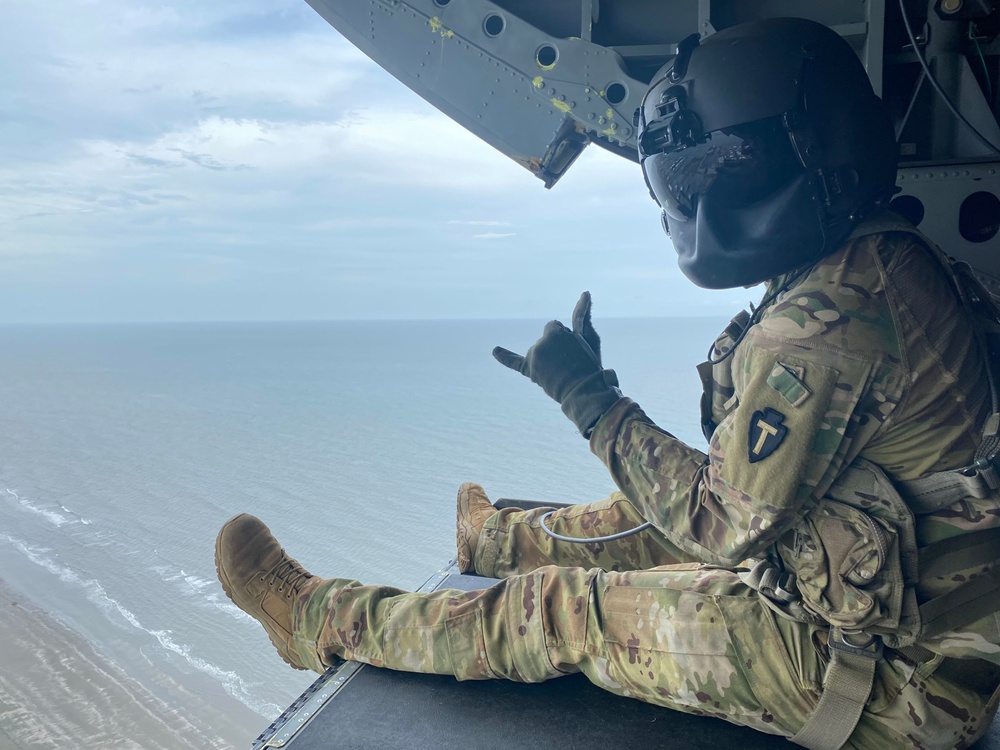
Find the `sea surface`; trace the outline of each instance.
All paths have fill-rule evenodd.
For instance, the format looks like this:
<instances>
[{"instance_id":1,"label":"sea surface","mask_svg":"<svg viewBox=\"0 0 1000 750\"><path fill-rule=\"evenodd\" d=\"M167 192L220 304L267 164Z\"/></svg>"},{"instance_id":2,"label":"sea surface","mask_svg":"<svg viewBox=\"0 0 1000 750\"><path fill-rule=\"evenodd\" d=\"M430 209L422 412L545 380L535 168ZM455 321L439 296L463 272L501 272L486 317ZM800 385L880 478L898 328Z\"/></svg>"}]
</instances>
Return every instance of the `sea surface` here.
<instances>
[{"instance_id":1,"label":"sea surface","mask_svg":"<svg viewBox=\"0 0 1000 750\"><path fill-rule=\"evenodd\" d=\"M614 489L606 470L554 403L527 379L498 365L489 354L496 344L521 352L537 338L544 320L442 322L352 322L0 327L0 579L84 638L123 671L169 702L172 684L181 684L219 712L241 712L260 720L232 741L244 748L315 676L291 670L277 657L260 627L228 601L216 579L212 553L220 525L237 512L250 511L268 523L286 549L314 572L409 588L418 586L454 556L454 494L462 481L482 482L490 496L579 502L601 499ZM606 365L617 369L622 388L662 426L693 445L704 448L698 421L699 384L694 368L729 315L714 318L598 320Z\"/></svg>"}]
</instances>

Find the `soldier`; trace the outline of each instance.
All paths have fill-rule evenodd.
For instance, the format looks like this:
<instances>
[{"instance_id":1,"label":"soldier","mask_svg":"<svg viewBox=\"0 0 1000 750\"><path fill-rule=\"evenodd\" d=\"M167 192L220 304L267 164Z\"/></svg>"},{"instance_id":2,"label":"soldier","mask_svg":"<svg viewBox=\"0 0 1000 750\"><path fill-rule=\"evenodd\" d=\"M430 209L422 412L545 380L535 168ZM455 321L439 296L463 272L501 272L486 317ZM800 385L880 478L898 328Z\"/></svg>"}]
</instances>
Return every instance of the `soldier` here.
<instances>
[{"instance_id":1,"label":"soldier","mask_svg":"<svg viewBox=\"0 0 1000 750\"><path fill-rule=\"evenodd\" d=\"M996 709L1000 679L999 568L1000 498L996 468L998 409L983 333L994 310L969 273L955 268L912 226L880 208L895 189L895 146L890 119L850 46L827 27L800 19L771 19L682 42L673 63L655 76L641 108L639 142L643 172L685 274L699 286L722 288L768 282L760 305L735 317L699 370L707 387L702 406L708 453L687 446L651 421L634 402L620 394L614 371L604 369L586 292L572 314L572 329L551 321L524 357L497 347L494 357L537 383L558 403L609 470L621 491L598 503L549 511L495 510L478 485L463 484L458 497L457 543L461 568L504 579L487 591L417 594L313 575L289 558L261 521L244 514L225 524L217 540L216 563L225 591L236 604L261 622L281 656L293 667L321 671L337 656L395 669L533 682L580 671L604 689L682 711L719 717L816 748L966 747L985 731Z\"/></svg>"}]
</instances>

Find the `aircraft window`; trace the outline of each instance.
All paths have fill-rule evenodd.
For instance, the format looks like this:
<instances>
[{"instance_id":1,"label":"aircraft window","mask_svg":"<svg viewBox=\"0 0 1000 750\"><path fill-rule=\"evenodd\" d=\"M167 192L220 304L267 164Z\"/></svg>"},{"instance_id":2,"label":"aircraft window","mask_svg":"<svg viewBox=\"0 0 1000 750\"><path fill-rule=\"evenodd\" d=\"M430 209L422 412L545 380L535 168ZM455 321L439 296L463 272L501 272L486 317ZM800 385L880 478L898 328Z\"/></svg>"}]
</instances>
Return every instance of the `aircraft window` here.
<instances>
[{"instance_id":1,"label":"aircraft window","mask_svg":"<svg viewBox=\"0 0 1000 750\"><path fill-rule=\"evenodd\" d=\"M536 51L536 61L539 66L546 69L552 68L555 64L558 58L558 49L551 45L543 45Z\"/></svg>"},{"instance_id":2,"label":"aircraft window","mask_svg":"<svg viewBox=\"0 0 1000 750\"><path fill-rule=\"evenodd\" d=\"M915 196L909 195L900 195L892 200L888 206L889 210L893 211L912 223L915 226L919 226L925 215L925 208L921 200Z\"/></svg>"},{"instance_id":3,"label":"aircraft window","mask_svg":"<svg viewBox=\"0 0 1000 750\"><path fill-rule=\"evenodd\" d=\"M627 97L628 91L624 84L617 82L613 82L606 87L605 93L605 97L610 104L621 104Z\"/></svg>"},{"instance_id":4,"label":"aircraft window","mask_svg":"<svg viewBox=\"0 0 1000 750\"><path fill-rule=\"evenodd\" d=\"M490 14L485 18L483 26L485 33L491 37L497 37L504 31L505 25L505 21L503 17L497 14Z\"/></svg>"},{"instance_id":5,"label":"aircraft window","mask_svg":"<svg viewBox=\"0 0 1000 750\"><path fill-rule=\"evenodd\" d=\"M434 0L434 4L440 7L444 7L448 5L450 2L450 0Z\"/></svg>"},{"instance_id":6,"label":"aircraft window","mask_svg":"<svg viewBox=\"0 0 1000 750\"><path fill-rule=\"evenodd\" d=\"M990 240L1000 231L1000 198L990 192L980 191L971 194L962 202L959 213L959 230L963 238L971 242L980 243Z\"/></svg>"}]
</instances>

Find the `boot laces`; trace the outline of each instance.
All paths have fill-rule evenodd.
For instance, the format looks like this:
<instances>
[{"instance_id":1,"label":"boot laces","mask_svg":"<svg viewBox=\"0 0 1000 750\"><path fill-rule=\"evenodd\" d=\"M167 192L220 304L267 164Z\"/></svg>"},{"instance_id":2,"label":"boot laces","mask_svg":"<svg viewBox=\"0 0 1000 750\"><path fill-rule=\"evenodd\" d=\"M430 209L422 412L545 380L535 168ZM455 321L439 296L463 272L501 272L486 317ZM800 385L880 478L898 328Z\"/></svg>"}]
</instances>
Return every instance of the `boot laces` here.
<instances>
[{"instance_id":1,"label":"boot laces","mask_svg":"<svg viewBox=\"0 0 1000 750\"><path fill-rule=\"evenodd\" d=\"M267 583L269 587L280 581L277 591L281 593L286 586L292 589L287 596L291 597L292 593L299 594L303 583L314 576L307 571L294 559L286 557L269 572L270 579Z\"/></svg>"}]
</instances>

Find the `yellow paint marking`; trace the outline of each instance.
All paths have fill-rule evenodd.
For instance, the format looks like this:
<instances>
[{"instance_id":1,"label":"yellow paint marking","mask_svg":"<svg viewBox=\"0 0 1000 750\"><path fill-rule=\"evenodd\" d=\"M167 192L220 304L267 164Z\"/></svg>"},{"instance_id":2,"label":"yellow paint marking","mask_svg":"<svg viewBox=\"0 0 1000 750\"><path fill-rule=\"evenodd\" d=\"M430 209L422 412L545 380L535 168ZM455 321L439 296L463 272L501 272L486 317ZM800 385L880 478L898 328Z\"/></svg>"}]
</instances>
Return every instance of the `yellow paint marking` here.
<instances>
[{"instance_id":1,"label":"yellow paint marking","mask_svg":"<svg viewBox=\"0 0 1000 750\"><path fill-rule=\"evenodd\" d=\"M455 36L455 32L445 27L438 17L433 17L429 19L429 24L432 32L440 33L442 38L451 38Z\"/></svg>"},{"instance_id":2,"label":"yellow paint marking","mask_svg":"<svg viewBox=\"0 0 1000 750\"><path fill-rule=\"evenodd\" d=\"M536 76L532 81L533 86L539 89L544 86L544 80L542 76Z\"/></svg>"},{"instance_id":3,"label":"yellow paint marking","mask_svg":"<svg viewBox=\"0 0 1000 750\"><path fill-rule=\"evenodd\" d=\"M564 113L570 112L571 106L567 102L554 98L550 100L554 108Z\"/></svg>"},{"instance_id":4,"label":"yellow paint marking","mask_svg":"<svg viewBox=\"0 0 1000 750\"><path fill-rule=\"evenodd\" d=\"M615 116L615 112L611 109L609 107L606 112L606 118L609 120L613 120Z\"/></svg>"}]
</instances>

